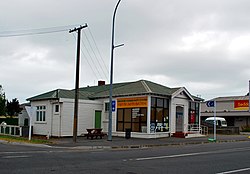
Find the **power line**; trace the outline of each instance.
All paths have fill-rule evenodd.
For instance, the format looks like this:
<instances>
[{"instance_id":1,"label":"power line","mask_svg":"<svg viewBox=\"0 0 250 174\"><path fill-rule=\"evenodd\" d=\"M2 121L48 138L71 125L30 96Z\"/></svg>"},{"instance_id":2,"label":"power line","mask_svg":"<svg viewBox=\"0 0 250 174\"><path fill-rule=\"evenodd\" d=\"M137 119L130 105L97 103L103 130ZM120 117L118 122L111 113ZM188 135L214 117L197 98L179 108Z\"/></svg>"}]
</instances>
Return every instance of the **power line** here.
<instances>
[{"instance_id":1,"label":"power line","mask_svg":"<svg viewBox=\"0 0 250 174\"><path fill-rule=\"evenodd\" d=\"M106 72L103 70L103 68L98 58L97 57L93 48L85 32L84 32L86 39L93 53L95 58L96 58L96 60L102 71L106 79L108 79L108 78L106 74L106 73L107 71L107 73L108 75L108 72L107 70Z\"/></svg>"},{"instance_id":2,"label":"power line","mask_svg":"<svg viewBox=\"0 0 250 174\"><path fill-rule=\"evenodd\" d=\"M91 69L93 73L97 80L98 78L93 68L89 62L86 55L83 50L81 46L81 52L83 56L84 56L86 61L87 61L87 63ZM73 34L74 39L76 40L76 36Z\"/></svg>"},{"instance_id":3,"label":"power line","mask_svg":"<svg viewBox=\"0 0 250 174\"><path fill-rule=\"evenodd\" d=\"M109 72L108 69L108 68L105 63L99 49L98 48L98 47L92 33L89 27L88 30L91 36L95 46L98 52L103 64L104 64L105 67L107 72Z\"/></svg>"},{"instance_id":4,"label":"power line","mask_svg":"<svg viewBox=\"0 0 250 174\"><path fill-rule=\"evenodd\" d=\"M96 70L100 77L102 77L102 76L94 61L87 47L82 40L83 47L84 46L86 50L86 51L88 54Z\"/></svg>"},{"instance_id":5,"label":"power line","mask_svg":"<svg viewBox=\"0 0 250 174\"><path fill-rule=\"evenodd\" d=\"M60 32L69 31L69 28L71 28L77 25L67 25L65 26L59 26L43 28L32 29L18 30L8 31L4 31L0 32L0 37L15 37L19 36L36 35L44 34L55 33Z\"/></svg>"}]
</instances>

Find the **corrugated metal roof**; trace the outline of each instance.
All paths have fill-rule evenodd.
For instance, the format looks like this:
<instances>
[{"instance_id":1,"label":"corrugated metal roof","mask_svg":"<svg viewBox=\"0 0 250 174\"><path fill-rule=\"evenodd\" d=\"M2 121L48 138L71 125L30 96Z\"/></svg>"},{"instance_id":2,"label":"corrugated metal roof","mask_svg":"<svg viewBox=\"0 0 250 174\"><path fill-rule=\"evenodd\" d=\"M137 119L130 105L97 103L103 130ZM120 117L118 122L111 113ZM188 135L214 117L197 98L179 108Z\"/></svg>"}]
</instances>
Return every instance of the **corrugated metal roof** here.
<instances>
[{"instance_id":1,"label":"corrugated metal roof","mask_svg":"<svg viewBox=\"0 0 250 174\"><path fill-rule=\"evenodd\" d=\"M142 95L146 95L148 94L155 95L170 96L175 92L181 88L170 88L150 81L144 80L138 80L140 81L131 82L119 83L113 84L113 97L125 96ZM105 98L109 97L109 90L110 86L108 83L107 85L99 86L92 86L84 87L79 89L79 99L90 99ZM27 99L28 101L41 100L50 99L69 98L73 99L75 97L75 93L74 90L56 89Z\"/></svg>"}]
</instances>

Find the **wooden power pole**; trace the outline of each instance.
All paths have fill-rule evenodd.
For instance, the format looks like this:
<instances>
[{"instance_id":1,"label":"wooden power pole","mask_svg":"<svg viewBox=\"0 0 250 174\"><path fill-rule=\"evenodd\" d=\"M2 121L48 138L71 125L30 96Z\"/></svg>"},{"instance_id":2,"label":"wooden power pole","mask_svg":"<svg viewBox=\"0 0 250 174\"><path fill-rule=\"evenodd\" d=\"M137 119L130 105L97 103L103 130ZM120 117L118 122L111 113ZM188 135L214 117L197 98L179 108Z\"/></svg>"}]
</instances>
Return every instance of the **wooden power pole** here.
<instances>
[{"instance_id":1,"label":"wooden power pole","mask_svg":"<svg viewBox=\"0 0 250 174\"><path fill-rule=\"evenodd\" d=\"M73 142L76 142L77 137L77 133L78 117L78 108L79 90L79 81L80 63L80 52L81 46L80 48L81 38L81 31L82 29L87 27L87 24L83 25L85 26L81 26L77 28L75 28L69 31L69 33L76 32L78 33L77 40L77 48L76 65L76 71L75 88L75 96L74 109L74 113L73 130Z\"/></svg>"}]
</instances>

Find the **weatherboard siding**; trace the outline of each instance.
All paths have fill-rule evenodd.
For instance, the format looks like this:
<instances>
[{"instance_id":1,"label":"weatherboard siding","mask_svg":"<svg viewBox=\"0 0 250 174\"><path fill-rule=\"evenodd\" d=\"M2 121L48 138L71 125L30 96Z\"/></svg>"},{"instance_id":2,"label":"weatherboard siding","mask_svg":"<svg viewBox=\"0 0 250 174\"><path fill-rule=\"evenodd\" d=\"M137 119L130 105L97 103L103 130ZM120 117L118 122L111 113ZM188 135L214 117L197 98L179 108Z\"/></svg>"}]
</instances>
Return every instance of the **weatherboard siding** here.
<instances>
[{"instance_id":1,"label":"weatherboard siding","mask_svg":"<svg viewBox=\"0 0 250 174\"><path fill-rule=\"evenodd\" d=\"M52 109L51 101L45 100L47 101L37 101L31 102L32 112L32 120L33 130L33 134L42 135L50 135L51 133L51 121ZM46 115L45 122L40 122L36 121L36 107L39 106L46 106Z\"/></svg>"},{"instance_id":2,"label":"weatherboard siding","mask_svg":"<svg viewBox=\"0 0 250 174\"><path fill-rule=\"evenodd\" d=\"M95 110L102 110L103 105L101 102L97 101L83 100L79 100L78 120L78 135L85 133L87 128L93 128L94 126ZM65 99L63 102L62 106L61 121L61 136L72 136L73 134L73 130L74 110L74 100L69 99Z\"/></svg>"}]
</instances>

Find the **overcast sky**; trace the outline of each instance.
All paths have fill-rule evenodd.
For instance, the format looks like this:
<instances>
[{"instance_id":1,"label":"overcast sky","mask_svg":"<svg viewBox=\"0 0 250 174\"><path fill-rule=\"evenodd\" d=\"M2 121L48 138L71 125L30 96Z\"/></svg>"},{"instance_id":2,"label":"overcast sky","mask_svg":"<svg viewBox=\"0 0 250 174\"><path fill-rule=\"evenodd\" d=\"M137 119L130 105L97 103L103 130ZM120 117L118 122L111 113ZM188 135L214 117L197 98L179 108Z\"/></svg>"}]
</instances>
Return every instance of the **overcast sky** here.
<instances>
[{"instance_id":1,"label":"overcast sky","mask_svg":"<svg viewBox=\"0 0 250 174\"><path fill-rule=\"evenodd\" d=\"M114 60L114 83L133 81L144 79L170 87L186 87L191 94L198 95L207 100L219 96L245 95L248 91L248 82L250 78L250 0L122 0L117 12L116 19L115 41L117 45L124 42L125 46L115 49ZM76 33L63 32L38 35L3 37L9 34L25 33L29 29L40 29L72 25L69 29L87 23L89 27L82 30L82 47L81 64L80 87L97 85L98 80L104 80L109 83L111 33L112 14L118 0L21 0L10 0L0 2L0 83L3 87L8 99L18 98L21 103L25 102L26 98L52 90L60 88L65 89L73 89L75 81Z\"/></svg>"}]
</instances>

